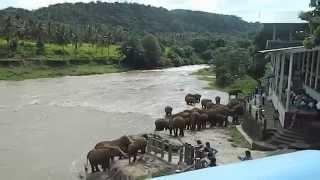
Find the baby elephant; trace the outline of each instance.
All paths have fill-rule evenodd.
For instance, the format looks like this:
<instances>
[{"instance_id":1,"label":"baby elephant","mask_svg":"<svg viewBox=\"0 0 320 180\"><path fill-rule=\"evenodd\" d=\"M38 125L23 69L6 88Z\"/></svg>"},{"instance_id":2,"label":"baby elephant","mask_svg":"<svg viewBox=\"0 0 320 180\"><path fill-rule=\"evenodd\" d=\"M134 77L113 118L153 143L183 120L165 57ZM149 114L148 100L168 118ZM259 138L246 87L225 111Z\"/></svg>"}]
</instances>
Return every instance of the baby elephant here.
<instances>
[{"instance_id":1,"label":"baby elephant","mask_svg":"<svg viewBox=\"0 0 320 180\"><path fill-rule=\"evenodd\" d=\"M202 98L201 103L203 109L208 109L208 103L212 103L212 100L208 99L203 99Z\"/></svg>"},{"instance_id":2,"label":"baby elephant","mask_svg":"<svg viewBox=\"0 0 320 180\"><path fill-rule=\"evenodd\" d=\"M133 139L132 143L128 146L129 163L130 164L131 162L131 157L133 157L133 162L137 161L136 160L137 155L139 150L140 150L142 154L144 154L146 149L147 144L147 140L146 139L142 137L138 137L138 138Z\"/></svg>"},{"instance_id":3,"label":"baby elephant","mask_svg":"<svg viewBox=\"0 0 320 180\"><path fill-rule=\"evenodd\" d=\"M187 95L185 98L186 104L189 105L195 105L197 102L196 98L192 95Z\"/></svg>"},{"instance_id":4,"label":"baby elephant","mask_svg":"<svg viewBox=\"0 0 320 180\"><path fill-rule=\"evenodd\" d=\"M106 171L107 168L109 168L110 158L108 150L104 149L94 149L90 151L89 151L87 155L87 165L89 161L90 162L91 170L92 173L100 171L99 169L99 165L101 165L103 169L103 171Z\"/></svg>"},{"instance_id":5,"label":"baby elephant","mask_svg":"<svg viewBox=\"0 0 320 180\"><path fill-rule=\"evenodd\" d=\"M170 106L166 106L165 109L166 116L171 116L172 114L173 108Z\"/></svg>"}]
</instances>

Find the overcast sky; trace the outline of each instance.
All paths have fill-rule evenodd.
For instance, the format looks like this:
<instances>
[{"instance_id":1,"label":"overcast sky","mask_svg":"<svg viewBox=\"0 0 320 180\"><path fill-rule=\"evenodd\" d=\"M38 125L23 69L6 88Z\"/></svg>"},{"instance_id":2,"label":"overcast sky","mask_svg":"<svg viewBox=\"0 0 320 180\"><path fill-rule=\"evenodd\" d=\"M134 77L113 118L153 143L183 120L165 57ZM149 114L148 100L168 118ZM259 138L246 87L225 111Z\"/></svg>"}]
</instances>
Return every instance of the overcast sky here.
<instances>
[{"instance_id":1,"label":"overcast sky","mask_svg":"<svg viewBox=\"0 0 320 180\"><path fill-rule=\"evenodd\" d=\"M217 13L227 14L231 14L239 16L248 21L273 22L301 22L298 18L299 12L304 11L309 9L308 5L309 5L310 0L125 0L118 0L118 2L135 2L139 3L148 4L159 7L159 6L164 7L168 9L183 9L198 10ZM93 0L0 0L0 9L2 9L10 6L31 9L35 9L57 3L70 2L89 2ZM102 0L100 1L114 2L114 0Z\"/></svg>"}]
</instances>

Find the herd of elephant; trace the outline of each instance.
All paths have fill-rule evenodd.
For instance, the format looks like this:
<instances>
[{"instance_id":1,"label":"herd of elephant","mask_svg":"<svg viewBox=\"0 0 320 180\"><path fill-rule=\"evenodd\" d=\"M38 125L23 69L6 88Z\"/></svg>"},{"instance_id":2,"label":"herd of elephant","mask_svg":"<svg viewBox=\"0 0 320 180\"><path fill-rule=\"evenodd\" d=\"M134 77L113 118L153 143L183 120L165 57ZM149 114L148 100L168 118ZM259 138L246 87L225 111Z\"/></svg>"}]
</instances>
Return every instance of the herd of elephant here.
<instances>
[{"instance_id":1,"label":"herd of elephant","mask_svg":"<svg viewBox=\"0 0 320 180\"><path fill-rule=\"evenodd\" d=\"M165 118L155 120L155 130L158 131L169 130L170 135L174 134L174 136L184 136L184 130L193 130L191 131L199 130L207 128L207 124L210 124L210 127L216 126L227 127L228 125L228 117L231 116L234 124L238 124L238 116L243 114L245 109L245 100L239 99L234 99L229 102L228 105L222 105L220 102L221 98L219 96L215 97L215 103L210 99L201 99L202 96L199 94L187 94L185 98L186 105L195 105L201 103L201 108L194 108L190 110L185 110L176 114L172 114L173 108L169 106L165 107Z\"/></svg>"},{"instance_id":2,"label":"herd of elephant","mask_svg":"<svg viewBox=\"0 0 320 180\"><path fill-rule=\"evenodd\" d=\"M109 168L110 168L110 163L115 159L113 158L117 157L121 160L124 156L129 158L129 164L131 163L131 159L133 156L133 162L137 161L136 160L137 155L139 151L143 154L144 154L146 149L147 143L146 135L144 136L139 136L133 137L127 136L123 136L116 140L99 142L99 143L95 145L94 149L88 152L87 157L87 164L85 168L86 172L88 169L87 170L88 161L90 164L92 173L100 171L99 166L99 164L102 168L104 172L105 171Z\"/></svg>"}]
</instances>

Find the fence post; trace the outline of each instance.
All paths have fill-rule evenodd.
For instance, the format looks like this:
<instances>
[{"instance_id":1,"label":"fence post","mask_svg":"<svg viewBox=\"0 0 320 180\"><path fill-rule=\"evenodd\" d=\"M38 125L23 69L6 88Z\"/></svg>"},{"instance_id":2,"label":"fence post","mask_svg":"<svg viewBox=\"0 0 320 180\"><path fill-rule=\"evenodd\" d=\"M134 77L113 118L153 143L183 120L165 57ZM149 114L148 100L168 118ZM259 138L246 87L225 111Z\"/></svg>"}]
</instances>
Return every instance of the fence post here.
<instances>
[{"instance_id":1,"label":"fence post","mask_svg":"<svg viewBox=\"0 0 320 180\"><path fill-rule=\"evenodd\" d=\"M193 164L194 158L194 148L191 144L190 146L190 165Z\"/></svg>"},{"instance_id":2,"label":"fence post","mask_svg":"<svg viewBox=\"0 0 320 180\"><path fill-rule=\"evenodd\" d=\"M173 145L169 144L168 158L168 162L171 163L172 161L172 146Z\"/></svg>"},{"instance_id":3,"label":"fence post","mask_svg":"<svg viewBox=\"0 0 320 180\"><path fill-rule=\"evenodd\" d=\"M150 143L151 140L147 140L147 145L146 149L147 153L150 153L151 152Z\"/></svg>"},{"instance_id":4,"label":"fence post","mask_svg":"<svg viewBox=\"0 0 320 180\"><path fill-rule=\"evenodd\" d=\"M183 149L184 146L180 146L180 150L179 159L179 163L180 165L183 161L183 151L184 147Z\"/></svg>"},{"instance_id":5,"label":"fence post","mask_svg":"<svg viewBox=\"0 0 320 180\"><path fill-rule=\"evenodd\" d=\"M165 146L164 141L161 141L161 157L163 160L164 156Z\"/></svg>"},{"instance_id":6,"label":"fence post","mask_svg":"<svg viewBox=\"0 0 320 180\"><path fill-rule=\"evenodd\" d=\"M188 160L189 152L188 143L185 143L184 148L185 149L184 152L184 161L187 165L188 164Z\"/></svg>"}]
</instances>

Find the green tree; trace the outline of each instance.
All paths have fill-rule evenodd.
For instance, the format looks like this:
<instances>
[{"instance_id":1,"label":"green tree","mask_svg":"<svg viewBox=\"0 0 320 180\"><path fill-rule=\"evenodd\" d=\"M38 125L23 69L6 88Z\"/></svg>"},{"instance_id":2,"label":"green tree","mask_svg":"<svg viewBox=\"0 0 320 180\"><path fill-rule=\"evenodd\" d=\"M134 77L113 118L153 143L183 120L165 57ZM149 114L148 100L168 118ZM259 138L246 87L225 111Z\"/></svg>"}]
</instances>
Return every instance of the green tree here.
<instances>
[{"instance_id":1,"label":"green tree","mask_svg":"<svg viewBox=\"0 0 320 180\"><path fill-rule=\"evenodd\" d=\"M125 57L123 61L122 61L124 65L129 66L135 68L139 68L137 69L143 68L147 65L146 64L144 56L144 50L141 43L139 39L135 38L131 38L128 42L124 43L121 47L121 52Z\"/></svg>"},{"instance_id":2,"label":"green tree","mask_svg":"<svg viewBox=\"0 0 320 180\"><path fill-rule=\"evenodd\" d=\"M154 67L159 66L161 57L161 48L159 42L155 36L150 34L144 37L142 41L142 45L144 49L144 55L146 59L147 65L147 66L152 67Z\"/></svg>"}]
</instances>

